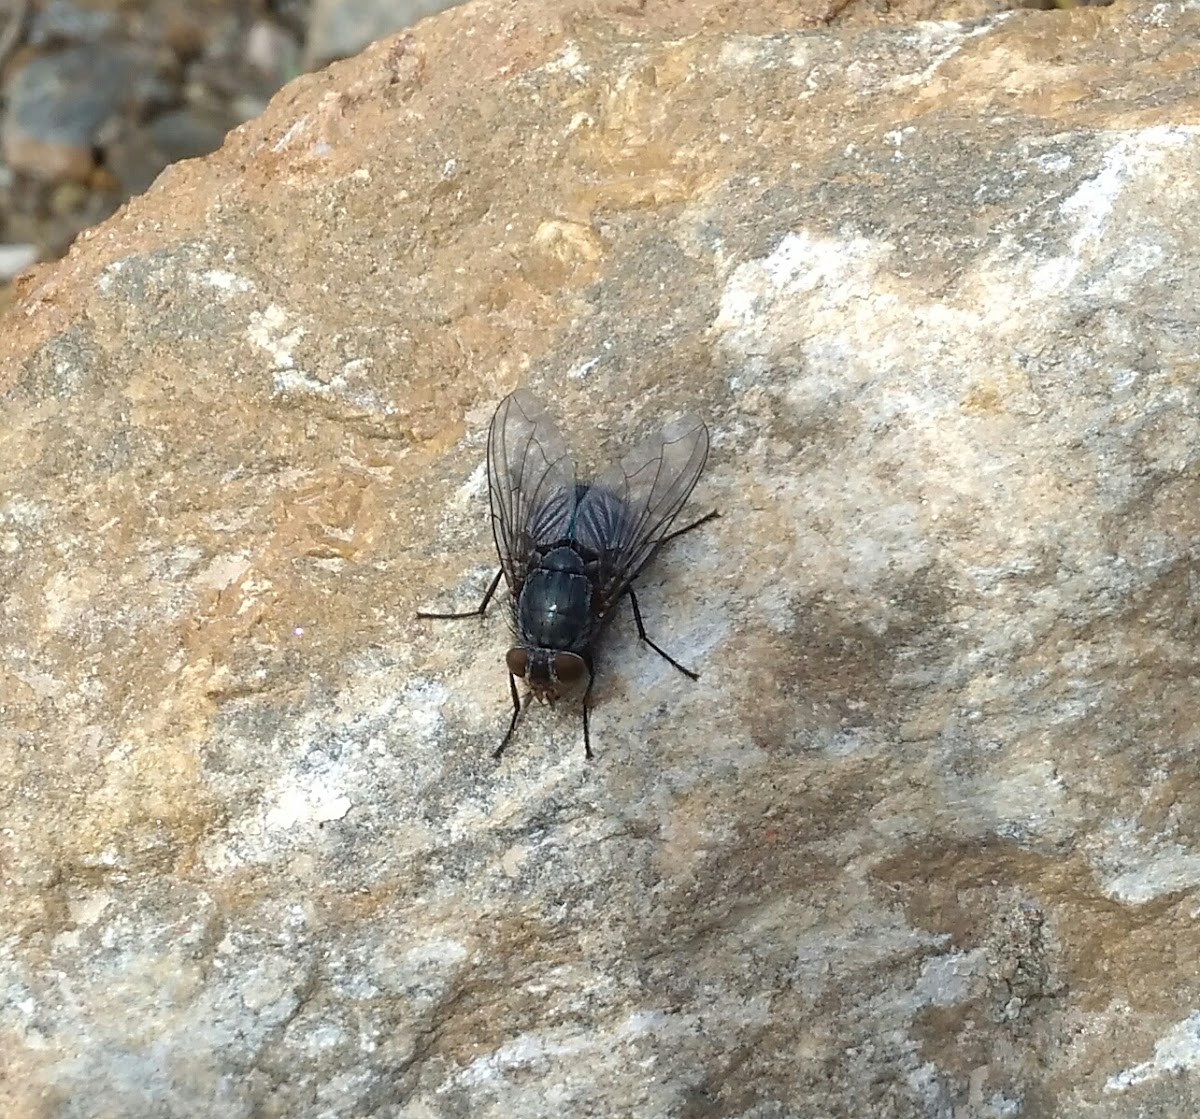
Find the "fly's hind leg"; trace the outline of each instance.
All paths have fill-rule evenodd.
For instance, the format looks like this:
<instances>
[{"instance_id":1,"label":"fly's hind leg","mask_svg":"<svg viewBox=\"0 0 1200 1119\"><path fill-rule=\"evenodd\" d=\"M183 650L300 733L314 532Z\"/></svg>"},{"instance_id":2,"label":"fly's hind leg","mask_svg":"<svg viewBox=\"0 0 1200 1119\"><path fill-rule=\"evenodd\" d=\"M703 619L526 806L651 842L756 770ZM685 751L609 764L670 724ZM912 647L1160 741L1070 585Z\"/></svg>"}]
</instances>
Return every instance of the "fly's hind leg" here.
<instances>
[{"instance_id":1,"label":"fly's hind leg","mask_svg":"<svg viewBox=\"0 0 1200 1119\"><path fill-rule=\"evenodd\" d=\"M696 520L683 527L668 534L661 540L658 546L660 548L671 540L690 532L722 516L718 510L713 510Z\"/></svg>"},{"instance_id":2,"label":"fly's hind leg","mask_svg":"<svg viewBox=\"0 0 1200 1119\"><path fill-rule=\"evenodd\" d=\"M699 679L699 674L683 666L647 636L635 593L631 584L626 590L629 595L640 640L644 642L683 674L694 681ZM672 540L706 524L720 517L719 510L713 510L703 516L683 527L670 533L664 537L634 575L634 579L639 574L665 544Z\"/></svg>"},{"instance_id":3,"label":"fly's hind leg","mask_svg":"<svg viewBox=\"0 0 1200 1119\"><path fill-rule=\"evenodd\" d=\"M721 516L719 510L713 510L689 524L666 535L651 551L630 577L630 582L636 579L654 559L661 550L667 543L704 525Z\"/></svg>"},{"instance_id":4,"label":"fly's hind leg","mask_svg":"<svg viewBox=\"0 0 1200 1119\"><path fill-rule=\"evenodd\" d=\"M694 681L699 679L699 674L683 666L647 636L635 592L630 586L628 591L640 640L644 642L683 674Z\"/></svg>"}]
</instances>

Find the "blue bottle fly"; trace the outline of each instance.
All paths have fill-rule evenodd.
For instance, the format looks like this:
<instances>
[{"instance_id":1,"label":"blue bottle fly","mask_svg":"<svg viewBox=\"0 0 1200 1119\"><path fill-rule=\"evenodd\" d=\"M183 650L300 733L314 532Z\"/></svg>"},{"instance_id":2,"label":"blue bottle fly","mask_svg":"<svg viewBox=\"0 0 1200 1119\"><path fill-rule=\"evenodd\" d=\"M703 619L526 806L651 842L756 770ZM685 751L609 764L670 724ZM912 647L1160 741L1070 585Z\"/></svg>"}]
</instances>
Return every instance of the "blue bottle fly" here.
<instances>
[{"instance_id":1,"label":"blue bottle fly","mask_svg":"<svg viewBox=\"0 0 1200 1119\"><path fill-rule=\"evenodd\" d=\"M550 704L581 690L586 758L592 759L588 713L594 674L592 647L621 598L629 595L639 638L690 679L698 678L647 637L632 582L665 543L717 516L715 511L676 531L670 529L703 471L709 444L706 426L693 414L674 421L640 445L592 483L577 483L573 463L559 430L536 397L521 389L502 400L489 427L487 459L492 526L501 566L477 609L461 613L418 612L418 617L443 619L482 616L504 577L510 593L515 643L505 656L514 708L508 729L493 756L499 757L513 736L520 717L531 698ZM522 701L516 680L524 680L529 690Z\"/></svg>"}]
</instances>

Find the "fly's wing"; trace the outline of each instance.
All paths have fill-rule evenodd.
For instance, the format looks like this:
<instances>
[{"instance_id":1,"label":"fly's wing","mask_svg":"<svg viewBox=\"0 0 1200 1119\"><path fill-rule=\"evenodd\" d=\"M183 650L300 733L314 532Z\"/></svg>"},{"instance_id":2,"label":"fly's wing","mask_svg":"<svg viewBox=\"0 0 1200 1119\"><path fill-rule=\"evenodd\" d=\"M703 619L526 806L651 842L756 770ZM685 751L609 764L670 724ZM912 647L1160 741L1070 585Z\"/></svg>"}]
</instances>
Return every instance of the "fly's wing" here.
<instances>
[{"instance_id":1,"label":"fly's wing","mask_svg":"<svg viewBox=\"0 0 1200 1119\"><path fill-rule=\"evenodd\" d=\"M487 449L487 466L494 538L504 574L512 595L518 596L537 546L564 537L575 509L574 468L565 443L554 422L538 399L524 390L518 390L501 401L490 426Z\"/></svg>"},{"instance_id":2,"label":"fly's wing","mask_svg":"<svg viewBox=\"0 0 1200 1119\"><path fill-rule=\"evenodd\" d=\"M601 556L601 613L612 606L656 551L692 491L705 465L709 444L707 428L697 416L688 415L674 421L626 455L621 462L597 479L580 498L575 521L575 540Z\"/></svg>"}]
</instances>

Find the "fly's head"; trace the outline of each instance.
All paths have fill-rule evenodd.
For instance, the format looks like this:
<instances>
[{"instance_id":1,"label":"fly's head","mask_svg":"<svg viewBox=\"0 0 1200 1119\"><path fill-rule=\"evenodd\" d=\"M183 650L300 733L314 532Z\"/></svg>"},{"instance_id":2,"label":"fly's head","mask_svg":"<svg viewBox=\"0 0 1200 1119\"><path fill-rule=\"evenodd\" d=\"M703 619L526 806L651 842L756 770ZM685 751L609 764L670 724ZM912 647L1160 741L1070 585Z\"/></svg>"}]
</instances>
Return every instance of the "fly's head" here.
<instances>
[{"instance_id":1,"label":"fly's head","mask_svg":"<svg viewBox=\"0 0 1200 1119\"><path fill-rule=\"evenodd\" d=\"M514 676L524 680L535 698L541 703L553 705L555 701L573 692L588 680L589 668L584 658L576 653L558 650L515 646L506 654L506 662L509 672Z\"/></svg>"}]
</instances>

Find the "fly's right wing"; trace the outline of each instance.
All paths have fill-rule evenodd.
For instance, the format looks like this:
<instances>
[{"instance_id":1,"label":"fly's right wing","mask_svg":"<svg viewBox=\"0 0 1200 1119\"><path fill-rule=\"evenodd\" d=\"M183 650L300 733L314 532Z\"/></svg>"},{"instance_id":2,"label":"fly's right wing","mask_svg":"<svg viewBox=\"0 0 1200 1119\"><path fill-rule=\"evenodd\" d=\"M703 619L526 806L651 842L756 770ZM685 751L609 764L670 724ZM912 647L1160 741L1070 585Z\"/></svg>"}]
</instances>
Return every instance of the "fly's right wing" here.
<instances>
[{"instance_id":1,"label":"fly's right wing","mask_svg":"<svg viewBox=\"0 0 1200 1119\"><path fill-rule=\"evenodd\" d=\"M707 459L709 439L705 425L696 415L686 415L666 425L659 433L644 441L587 489L579 501L574 527L578 541L601 557L600 612L610 610L659 547L696 484Z\"/></svg>"},{"instance_id":2,"label":"fly's right wing","mask_svg":"<svg viewBox=\"0 0 1200 1119\"><path fill-rule=\"evenodd\" d=\"M575 511L575 470L563 437L539 400L524 389L513 392L500 403L490 425L487 448L487 463L493 531L500 562L513 598L518 597L538 545L564 538Z\"/></svg>"}]
</instances>

